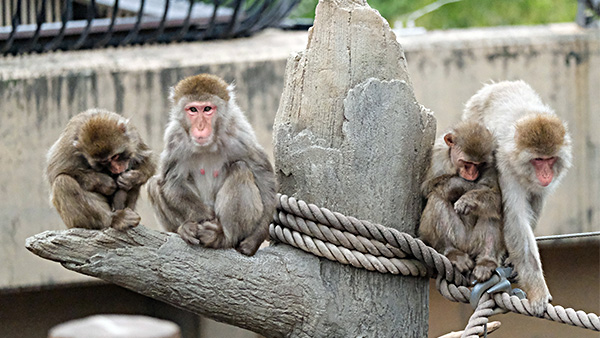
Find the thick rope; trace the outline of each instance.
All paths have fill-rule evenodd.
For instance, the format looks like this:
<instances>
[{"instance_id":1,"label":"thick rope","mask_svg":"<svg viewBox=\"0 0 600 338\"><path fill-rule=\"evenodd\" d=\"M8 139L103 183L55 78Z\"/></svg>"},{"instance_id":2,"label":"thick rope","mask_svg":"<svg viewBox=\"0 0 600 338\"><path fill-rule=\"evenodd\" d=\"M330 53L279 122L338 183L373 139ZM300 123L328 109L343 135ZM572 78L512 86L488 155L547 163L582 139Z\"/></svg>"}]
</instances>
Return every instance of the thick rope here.
<instances>
[{"instance_id":1,"label":"thick rope","mask_svg":"<svg viewBox=\"0 0 600 338\"><path fill-rule=\"evenodd\" d=\"M279 194L276 214L274 216L274 223L270 225L270 235L273 240L288 244L320 257L372 271L413 276L427 276L436 277L436 285L443 297L456 302L469 303L471 291L467 286L468 281L452 264L446 257L409 234L391 228L346 216L288 196ZM465 331L471 337L477 337L482 333L490 315L500 312L509 311L530 316L534 316L527 300L499 292L492 297L484 294ZM600 317L595 314L547 304L544 318L550 320L600 332Z\"/></svg>"},{"instance_id":2,"label":"thick rope","mask_svg":"<svg viewBox=\"0 0 600 338\"><path fill-rule=\"evenodd\" d=\"M467 326L462 334L461 338L477 338L483 335L485 331L488 321L488 317L494 314L495 303L493 299L488 294L484 294L480 299L477 307L473 313L470 318Z\"/></svg>"},{"instance_id":3,"label":"thick rope","mask_svg":"<svg viewBox=\"0 0 600 338\"><path fill-rule=\"evenodd\" d=\"M361 236L367 239L372 239L389 245L400 250L404 253L413 257L427 266L432 268L437 274L444 275L445 279L458 285L468 285L468 281L452 264L445 256L441 255L434 249L428 246L420 240L409 235L392 228L388 228L381 225L359 220L353 217L348 217L336 212L332 212L325 208L320 208L315 205L284 195L278 195L279 199L277 207L280 212L274 216L274 222L283 227L283 219L289 224L296 223L292 227L311 237L326 238L324 234L317 232L313 233L309 227L301 227L296 220L301 220L300 224L305 220L315 222L355 236ZM298 217L282 217L282 213ZM274 239L278 238L272 235Z\"/></svg>"}]
</instances>

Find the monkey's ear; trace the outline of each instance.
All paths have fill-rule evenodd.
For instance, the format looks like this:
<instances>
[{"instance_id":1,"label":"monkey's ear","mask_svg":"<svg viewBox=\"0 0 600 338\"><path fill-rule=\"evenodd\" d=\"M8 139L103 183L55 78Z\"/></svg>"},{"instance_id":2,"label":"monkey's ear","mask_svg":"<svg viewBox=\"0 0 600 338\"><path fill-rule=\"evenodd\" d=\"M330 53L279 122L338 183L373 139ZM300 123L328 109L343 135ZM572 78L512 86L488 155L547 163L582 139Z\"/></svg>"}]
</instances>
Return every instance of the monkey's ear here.
<instances>
[{"instance_id":1,"label":"monkey's ear","mask_svg":"<svg viewBox=\"0 0 600 338\"><path fill-rule=\"evenodd\" d=\"M228 85L226 89L227 89L228 92L230 97L230 101L235 100L235 81L232 82L232 83Z\"/></svg>"},{"instance_id":2,"label":"monkey's ear","mask_svg":"<svg viewBox=\"0 0 600 338\"><path fill-rule=\"evenodd\" d=\"M449 133L445 135L444 138L445 143L450 147L451 147L455 144L454 143L453 137L454 137L452 133Z\"/></svg>"},{"instance_id":3,"label":"monkey's ear","mask_svg":"<svg viewBox=\"0 0 600 338\"><path fill-rule=\"evenodd\" d=\"M118 129L122 134L126 133L127 129L127 122L120 122L118 125Z\"/></svg>"},{"instance_id":4,"label":"monkey's ear","mask_svg":"<svg viewBox=\"0 0 600 338\"><path fill-rule=\"evenodd\" d=\"M175 94L175 87L170 87L169 91L169 95L168 99L169 99L171 103L176 103L174 102Z\"/></svg>"}]
</instances>

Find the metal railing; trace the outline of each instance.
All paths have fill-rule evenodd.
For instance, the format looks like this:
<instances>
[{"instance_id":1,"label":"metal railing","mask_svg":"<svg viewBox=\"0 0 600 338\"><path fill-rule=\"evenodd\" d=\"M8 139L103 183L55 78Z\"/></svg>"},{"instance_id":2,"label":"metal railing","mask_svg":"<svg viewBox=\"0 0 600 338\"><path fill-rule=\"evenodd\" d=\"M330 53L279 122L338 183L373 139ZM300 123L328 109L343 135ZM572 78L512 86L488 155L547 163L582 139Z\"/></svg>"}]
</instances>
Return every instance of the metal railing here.
<instances>
[{"instance_id":1,"label":"metal railing","mask_svg":"<svg viewBox=\"0 0 600 338\"><path fill-rule=\"evenodd\" d=\"M576 18L576 22L583 27L600 27L600 0L578 0L578 9Z\"/></svg>"},{"instance_id":2,"label":"metal railing","mask_svg":"<svg viewBox=\"0 0 600 338\"><path fill-rule=\"evenodd\" d=\"M166 43L174 41L190 41L247 36L264 28L276 25L285 18L300 0L0 0L0 55L59 50L72 50L149 43Z\"/></svg>"}]
</instances>

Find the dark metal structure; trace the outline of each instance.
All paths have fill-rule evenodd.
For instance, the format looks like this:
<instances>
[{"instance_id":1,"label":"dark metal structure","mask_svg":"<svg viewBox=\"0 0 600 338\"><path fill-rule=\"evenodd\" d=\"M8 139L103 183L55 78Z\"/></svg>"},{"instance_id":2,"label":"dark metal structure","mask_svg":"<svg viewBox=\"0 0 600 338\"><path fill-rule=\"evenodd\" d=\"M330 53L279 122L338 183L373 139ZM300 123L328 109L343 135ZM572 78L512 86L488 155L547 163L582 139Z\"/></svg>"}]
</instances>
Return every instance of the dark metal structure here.
<instances>
[{"instance_id":1,"label":"dark metal structure","mask_svg":"<svg viewBox=\"0 0 600 338\"><path fill-rule=\"evenodd\" d=\"M16 54L32 52L43 52L55 50L71 50L156 42L189 41L247 36L266 27L278 25L301 0L0 0L0 54Z\"/></svg>"},{"instance_id":2,"label":"dark metal structure","mask_svg":"<svg viewBox=\"0 0 600 338\"><path fill-rule=\"evenodd\" d=\"M578 10L576 18L576 22L583 27L600 27L600 0L578 0Z\"/></svg>"}]
</instances>

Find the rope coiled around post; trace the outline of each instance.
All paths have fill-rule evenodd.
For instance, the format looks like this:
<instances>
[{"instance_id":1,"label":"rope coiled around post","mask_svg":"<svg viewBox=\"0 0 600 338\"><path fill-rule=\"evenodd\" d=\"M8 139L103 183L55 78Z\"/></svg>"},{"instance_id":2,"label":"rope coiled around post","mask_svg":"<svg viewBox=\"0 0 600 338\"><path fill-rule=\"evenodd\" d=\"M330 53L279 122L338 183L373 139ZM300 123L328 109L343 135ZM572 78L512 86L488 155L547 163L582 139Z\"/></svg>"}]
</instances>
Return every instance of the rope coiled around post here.
<instances>
[{"instance_id":1,"label":"rope coiled around post","mask_svg":"<svg viewBox=\"0 0 600 338\"><path fill-rule=\"evenodd\" d=\"M471 291L466 277L459 272L446 257L411 235L392 228L347 216L305 202L286 195L278 194L277 212L269 229L272 240L288 244L320 257L372 271L413 276L428 276L436 278L436 285L441 294L450 301L469 303ZM499 293L492 296L485 294L479 304L481 312L475 311L463 336L476 337L482 332L489 316L496 313L498 309L533 316L528 300L504 293ZM595 314L547 304L544 318L551 320L600 332L600 317Z\"/></svg>"}]
</instances>

